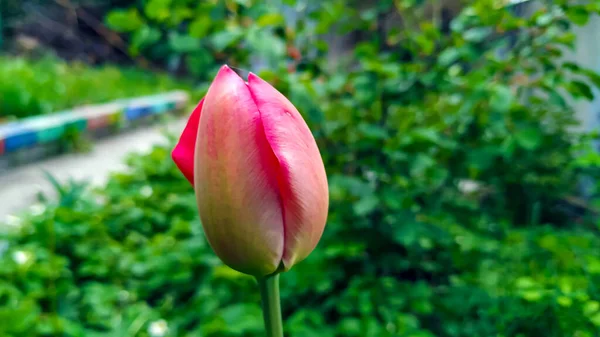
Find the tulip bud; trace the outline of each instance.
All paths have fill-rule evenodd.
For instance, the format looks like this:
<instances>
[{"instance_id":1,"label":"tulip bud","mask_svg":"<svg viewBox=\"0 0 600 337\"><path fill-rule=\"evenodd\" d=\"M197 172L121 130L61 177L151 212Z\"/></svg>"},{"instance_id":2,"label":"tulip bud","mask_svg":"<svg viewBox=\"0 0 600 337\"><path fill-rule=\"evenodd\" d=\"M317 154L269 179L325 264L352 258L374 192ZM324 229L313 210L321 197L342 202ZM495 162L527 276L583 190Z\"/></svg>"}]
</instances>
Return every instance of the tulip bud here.
<instances>
[{"instance_id":1,"label":"tulip bud","mask_svg":"<svg viewBox=\"0 0 600 337\"><path fill-rule=\"evenodd\" d=\"M223 66L215 78L206 95L193 112L172 155L174 161L185 176L194 186L200 216L206 236L212 248L225 264L241 272L256 276L263 276L287 270L308 256L317 245L325 226L328 208L328 188L325 170L316 142L303 118L289 100L268 83L250 72L247 83L227 66Z\"/></svg>"}]
</instances>

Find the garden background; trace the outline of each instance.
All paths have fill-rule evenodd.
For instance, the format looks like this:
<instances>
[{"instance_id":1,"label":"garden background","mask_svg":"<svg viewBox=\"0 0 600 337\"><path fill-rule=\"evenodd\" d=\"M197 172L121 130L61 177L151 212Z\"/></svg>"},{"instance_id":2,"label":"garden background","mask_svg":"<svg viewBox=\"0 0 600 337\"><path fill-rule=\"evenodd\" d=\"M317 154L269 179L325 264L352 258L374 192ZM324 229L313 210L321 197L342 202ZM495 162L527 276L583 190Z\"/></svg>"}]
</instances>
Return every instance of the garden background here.
<instances>
[{"instance_id":1,"label":"garden background","mask_svg":"<svg viewBox=\"0 0 600 337\"><path fill-rule=\"evenodd\" d=\"M304 116L319 144L329 179L331 206L326 232L313 255L281 277L285 329L287 336L518 337L600 337L600 224L597 217L600 158L596 150L593 124L582 124L580 107L599 93L600 73L569 55L597 51L595 46L576 43L583 28L599 24L600 1L476 1L240 0L2 0L2 56L0 60L0 119L6 123L75 106L180 88L188 91L194 104L201 98L218 67L226 62L241 72L254 71L286 94ZM263 336L263 327L256 281L222 265L207 245L198 218L193 191L169 158L176 134L147 153L130 155L127 171L113 173L104 186L96 187L80 181L54 182L58 197L40 198L40 204L5 222L0 231L0 336L171 337Z\"/></svg>"}]
</instances>

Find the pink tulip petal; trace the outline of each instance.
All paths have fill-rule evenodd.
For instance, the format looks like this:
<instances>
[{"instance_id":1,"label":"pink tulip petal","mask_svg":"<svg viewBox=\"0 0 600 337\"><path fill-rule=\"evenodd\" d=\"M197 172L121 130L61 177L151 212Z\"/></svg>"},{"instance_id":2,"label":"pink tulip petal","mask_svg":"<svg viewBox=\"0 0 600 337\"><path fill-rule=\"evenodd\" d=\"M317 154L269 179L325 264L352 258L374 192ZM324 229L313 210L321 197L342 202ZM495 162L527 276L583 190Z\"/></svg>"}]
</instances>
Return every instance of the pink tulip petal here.
<instances>
[{"instance_id":1,"label":"pink tulip petal","mask_svg":"<svg viewBox=\"0 0 600 337\"><path fill-rule=\"evenodd\" d=\"M313 135L300 114L290 101L268 83L251 73L248 79L248 85L259 110L267 139L279 163L279 186L284 208L285 241L282 261L286 270L309 255L316 246L323 232L327 218L328 206L328 188L326 174L320 153Z\"/></svg>"},{"instance_id":2,"label":"pink tulip petal","mask_svg":"<svg viewBox=\"0 0 600 337\"><path fill-rule=\"evenodd\" d=\"M246 84L234 71L224 65L218 73L205 98L196 146L196 153L194 173L195 188L200 214L208 240L218 256L229 266L241 272L253 275L265 275L273 273L280 265L283 253L284 233L281 199L277 181L278 163L265 136L260 114Z\"/></svg>"},{"instance_id":3,"label":"pink tulip petal","mask_svg":"<svg viewBox=\"0 0 600 337\"><path fill-rule=\"evenodd\" d=\"M176 165L186 178L193 186L194 182L194 155L195 147L202 108L203 109L204 97L199 103L190 116L179 141L172 152L172 158Z\"/></svg>"}]
</instances>

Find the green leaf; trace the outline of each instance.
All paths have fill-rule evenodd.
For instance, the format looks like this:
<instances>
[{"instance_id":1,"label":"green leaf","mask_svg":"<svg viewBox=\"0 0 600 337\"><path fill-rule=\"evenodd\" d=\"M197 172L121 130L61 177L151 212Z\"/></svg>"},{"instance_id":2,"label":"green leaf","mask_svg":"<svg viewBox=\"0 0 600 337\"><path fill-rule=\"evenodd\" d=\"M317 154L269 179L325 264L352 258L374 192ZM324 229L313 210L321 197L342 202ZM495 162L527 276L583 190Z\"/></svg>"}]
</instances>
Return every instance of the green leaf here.
<instances>
[{"instance_id":1,"label":"green leaf","mask_svg":"<svg viewBox=\"0 0 600 337\"><path fill-rule=\"evenodd\" d=\"M583 309L584 315L589 316L590 316L596 313L600 310L600 303L597 301L589 301L588 303L587 301L583 307Z\"/></svg>"},{"instance_id":2,"label":"green leaf","mask_svg":"<svg viewBox=\"0 0 600 337\"><path fill-rule=\"evenodd\" d=\"M569 297L565 296L559 296L557 299L557 303L563 307L569 307L573 304L573 300Z\"/></svg>"},{"instance_id":3,"label":"green leaf","mask_svg":"<svg viewBox=\"0 0 600 337\"><path fill-rule=\"evenodd\" d=\"M567 89L575 98L584 97L589 100L593 100L594 99L594 95L589 85L581 81L575 80L573 80L567 84Z\"/></svg>"},{"instance_id":4,"label":"green leaf","mask_svg":"<svg viewBox=\"0 0 600 337\"><path fill-rule=\"evenodd\" d=\"M412 245L418 242L419 237L422 235L421 227L417 223L411 222L402 223L395 226L393 235L393 239L397 242L403 245L408 246Z\"/></svg>"},{"instance_id":5,"label":"green leaf","mask_svg":"<svg viewBox=\"0 0 600 337\"><path fill-rule=\"evenodd\" d=\"M435 159L429 155L423 153L419 153L410 164L410 170L411 176L422 176L428 169L433 167L436 163Z\"/></svg>"},{"instance_id":6,"label":"green leaf","mask_svg":"<svg viewBox=\"0 0 600 337\"><path fill-rule=\"evenodd\" d=\"M566 101L561 94L554 90L548 92L549 97L548 102L549 102L560 107L564 109L568 108L568 105Z\"/></svg>"},{"instance_id":7,"label":"green leaf","mask_svg":"<svg viewBox=\"0 0 600 337\"><path fill-rule=\"evenodd\" d=\"M281 14L275 13L268 13L263 15L257 19L256 23L259 27L274 26L280 25L285 22L285 18Z\"/></svg>"},{"instance_id":8,"label":"green leaf","mask_svg":"<svg viewBox=\"0 0 600 337\"><path fill-rule=\"evenodd\" d=\"M483 147L474 149L469 151L467 155L469 167L473 170L481 171L486 170L495 163L495 159L498 155L498 148L489 146L491 147Z\"/></svg>"},{"instance_id":9,"label":"green leaf","mask_svg":"<svg viewBox=\"0 0 600 337\"><path fill-rule=\"evenodd\" d=\"M161 37L161 32L157 29L151 26L145 25L134 33L130 47L130 50L136 55L140 50L144 48L152 45L159 41Z\"/></svg>"},{"instance_id":10,"label":"green leaf","mask_svg":"<svg viewBox=\"0 0 600 337\"><path fill-rule=\"evenodd\" d=\"M182 35L175 33L169 34L169 45L174 52L181 53L185 53L197 51L201 49L201 45L200 40L196 38L189 35Z\"/></svg>"},{"instance_id":11,"label":"green leaf","mask_svg":"<svg viewBox=\"0 0 600 337\"><path fill-rule=\"evenodd\" d=\"M219 315L225 323L229 332L236 334L247 334L251 332L258 333L262 331L263 327L263 323L260 318L261 316L261 310L259 306L255 304L234 304L222 309L219 313Z\"/></svg>"},{"instance_id":12,"label":"green leaf","mask_svg":"<svg viewBox=\"0 0 600 337\"><path fill-rule=\"evenodd\" d=\"M156 20L160 22L164 21L169 18L171 14L170 10L171 0L150 0L145 6L144 11L147 16L152 19Z\"/></svg>"},{"instance_id":13,"label":"green leaf","mask_svg":"<svg viewBox=\"0 0 600 337\"><path fill-rule=\"evenodd\" d=\"M205 16L201 16L192 22L189 27L189 32L190 36L197 38L202 38L206 36L209 31L211 27L211 23L210 18L209 18Z\"/></svg>"},{"instance_id":14,"label":"green leaf","mask_svg":"<svg viewBox=\"0 0 600 337\"><path fill-rule=\"evenodd\" d=\"M345 318L339 323L339 327L338 328L344 335L348 336L352 335L352 336L360 334L361 328L361 323L359 319L353 318Z\"/></svg>"},{"instance_id":15,"label":"green leaf","mask_svg":"<svg viewBox=\"0 0 600 337\"><path fill-rule=\"evenodd\" d=\"M214 63L214 59L211 54L205 48L200 50L196 51L187 56L186 61L189 71L198 76L205 76L203 75L209 76L209 70Z\"/></svg>"},{"instance_id":16,"label":"green leaf","mask_svg":"<svg viewBox=\"0 0 600 337\"><path fill-rule=\"evenodd\" d=\"M327 85L328 89L335 92L339 91L347 84L348 78L346 74L341 73L337 73L333 75L332 75L327 83Z\"/></svg>"},{"instance_id":17,"label":"green leaf","mask_svg":"<svg viewBox=\"0 0 600 337\"><path fill-rule=\"evenodd\" d=\"M590 317L590 321L596 326L600 327L600 313L597 313Z\"/></svg>"},{"instance_id":18,"label":"green leaf","mask_svg":"<svg viewBox=\"0 0 600 337\"><path fill-rule=\"evenodd\" d=\"M116 10L111 12L107 15L106 20L107 24L110 28L120 32L130 32L134 31L138 29L143 25L143 21L136 9L133 8L126 11L120 10Z\"/></svg>"},{"instance_id":19,"label":"green leaf","mask_svg":"<svg viewBox=\"0 0 600 337\"><path fill-rule=\"evenodd\" d=\"M585 7L586 6L571 6L567 8L566 13L567 17L573 22L578 25L586 25L589 20L590 13L589 12Z\"/></svg>"},{"instance_id":20,"label":"green leaf","mask_svg":"<svg viewBox=\"0 0 600 337\"><path fill-rule=\"evenodd\" d=\"M530 151L537 149L540 145L542 141L542 134L540 128L530 127L519 130L514 136L518 144L523 148Z\"/></svg>"},{"instance_id":21,"label":"green leaf","mask_svg":"<svg viewBox=\"0 0 600 337\"><path fill-rule=\"evenodd\" d=\"M583 69L582 71L584 75L588 77L588 78L596 88L600 89L600 75L594 71L593 70Z\"/></svg>"},{"instance_id":22,"label":"green leaf","mask_svg":"<svg viewBox=\"0 0 600 337\"><path fill-rule=\"evenodd\" d=\"M530 302L536 302L542 299L543 298L543 294L541 290L527 290L529 291L524 291L521 296L526 300Z\"/></svg>"},{"instance_id":23,"label":"green leaf","mask_svg":"<svg viewBox=\"0 0 600 337\"><path fill-rule=\"evenodd\" d=\"M567 32L562 34L555 38L556 43L569 47L569 49L574 50L575 46L576 39L576 35L572 32Z\"/></svg>"},{"instance_id":24,"label":"green leaf","mask_svg":"<svg viewBox=\"0 0 600 337\"><path fill-rule=\"evenodd\" d=\"M276 67L285 56L286 48L284 41L269 31L266 31L258 29L251 29L247 32L245 42L247 42L254 54L261 57L262 59L266 61L269 66Z\"/></svg>"},{"instance_id":25,"label":"green leaf","mask_svg":"<svg viewBox=\"0 0 600 337\"><path fill-rule=\"evenodd\" d=\"M590 274L600 274L600 259L592 258L591 258L587 261L586 266L586 268Z\"/></svg>"},{"instance_id":26,"label":"green leaf","mask_svg":"<svg viewBox=\"0 0 600 337\"><path fill-rule=\"evenodd\" d=\"M522 289L530 289L535 287L536 285L536 281L529 277L519 277L515 282L516 287Z\"/></svg>"},{"instance_id":27,"label":"green leaf","mask_svg":"<svg viewBox=\"0 0 600 337\"><path fill-rule=\"evenodd\" d=\"M238 29L233 29L217 32L211 36L211 41L216 51L223 51L228 47L239 41L243 35L242 31Z\"/></svg>"},{"instance_id":28,"label":"green leaf","mask_svg":"<svg viewBox=\"0 0 600 337\"><path fill-rule=\"evenodd\" d=\"M364 123L360 123L358 126L358 131L363 135L369 138L376 139L384 139L388 137L388 135L385 129L379 126L374 124Z\"/></svg>"},{"instance_id":29,"label":"green leaf","mask_svg":"<svg viewBox=\"0 0 600 337\"><path fill-rule=\"evenodd\" d=\"M553 18L552 14L548 13L546 13L539 15L536 19L536 24L540 26L546 26L552 22Z\"/></svg>"},{"instance_id":30,"label":"green leaf","mask_svg":"<svg viewBox=\"0 0 600 337\"><path fill-rule=\"evenodd\" d=\"M459 49L455 48L448 48L441 52L438 58L438 61L441 67L447 67L459 59L460 55Z\"/></svg>"},{"instance_id":31,"label":"green leaf","mask_svg":"<svg viewBox=\"0 0 600 337\"><path fill-rule=\"evenodd\" d=\"M502 85L498 85L494 87L494 89L490 101L490 107L495 111L501 113L507 112L511 107L513 102L514 96L510 88L506 86Z\"/></svg>"},{"instance_id":32,"label":"green leaf","mask_svg":"<svg viewBox=\"0 0 600 337\"><path fill-rule=\"evenodd\" d=\"M473 28L469 29L463 33L463 38L468 41L471 42L481 42L489 36L492 32L493 31L491 27L475 27L477 28Z\"/></svg>"},{"instance_id":33,"label":"green leaf","mask_svg":"<svg viewBox=\"0 0 600 337\"><path fill-rule=\"evenodd\" d=\"M190 19L194 17L195 15L194 11L190 8L186 7L178 6L171 11L170 12L169 16L168 21L167 21L170 26L175 26L179 25L184 22L186 22Z\"/></svg>"},{"instance_id":34,"label":"green leaf","mask_svg":"<svg viewBox=\"0 0 600 337\"><path fill-rule=\"evenodd\" d=\"M354 204L353 208L357 216L365 216L373 212L377 207L379 203L379 199L374 195L367 195Z\"/></svg>"},{"instance_id":35,"label":"green leaf","mask_svg":"<svg viewBox=\"0 0 600 337\"><path fill-rule=\"evenodd\" d=\"M369 21L376 19L378 12L377 8L371 8L367 10L361 11L360 16L362 20Z\"/></svg>"}]
</instances>

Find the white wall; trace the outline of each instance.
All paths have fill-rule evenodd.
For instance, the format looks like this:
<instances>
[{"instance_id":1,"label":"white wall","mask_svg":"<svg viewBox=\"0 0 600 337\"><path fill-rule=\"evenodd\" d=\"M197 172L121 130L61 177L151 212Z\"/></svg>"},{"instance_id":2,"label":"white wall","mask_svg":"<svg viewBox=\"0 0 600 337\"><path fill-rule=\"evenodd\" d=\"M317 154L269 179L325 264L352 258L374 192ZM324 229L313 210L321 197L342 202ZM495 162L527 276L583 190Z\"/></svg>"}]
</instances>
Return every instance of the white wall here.
<instances>
[{"instance_id":1,"label":"white wall","mask_svg":"<svg viewBox=\"0 0 600 337\"><path fill-rule=\"evenodd\" d=\"M600 75L600 16L593 16L585 27L577 27L573 30L577 37L576 42L576 47L575 52L565 53L566 59L574 61L583 66L594 70ZM600 91L596 89L595 92L596 97L593 102L589 102L581 100L573 102L579 119L582 124L582 128L589 131L600 127Z\"/></svg>"}]
</instances>

